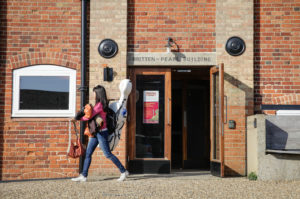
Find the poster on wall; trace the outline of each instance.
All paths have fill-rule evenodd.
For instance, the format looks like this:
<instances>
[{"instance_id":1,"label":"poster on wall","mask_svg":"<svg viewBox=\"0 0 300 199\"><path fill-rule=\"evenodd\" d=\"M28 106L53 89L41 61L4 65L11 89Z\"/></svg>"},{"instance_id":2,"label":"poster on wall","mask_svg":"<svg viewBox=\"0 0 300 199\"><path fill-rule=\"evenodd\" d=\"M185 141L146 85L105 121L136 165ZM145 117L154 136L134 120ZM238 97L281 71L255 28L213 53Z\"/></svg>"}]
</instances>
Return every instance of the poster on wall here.
<instances>
[{"instance_id":1,"label":"poster on wall","mask_svg":"<svg viewBox=\"0 0 300 199\"><path fill-rule=\"evenodd\" d=\"M144 98L143 107L143 123L148 124L158 124L159 122L159 91L155 91L145 90L143 93L143 100Z\"/></svg>"}]
</instances>

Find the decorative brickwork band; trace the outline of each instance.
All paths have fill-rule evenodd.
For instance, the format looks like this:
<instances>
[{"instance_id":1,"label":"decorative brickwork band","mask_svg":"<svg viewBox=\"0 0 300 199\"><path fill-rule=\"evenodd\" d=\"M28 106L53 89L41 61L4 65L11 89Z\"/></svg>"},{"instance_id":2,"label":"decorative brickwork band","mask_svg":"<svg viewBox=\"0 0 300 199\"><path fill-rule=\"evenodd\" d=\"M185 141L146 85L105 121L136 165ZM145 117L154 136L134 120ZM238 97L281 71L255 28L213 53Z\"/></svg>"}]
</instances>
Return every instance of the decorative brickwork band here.
<instances>
[{"instance_id":1,"label":"decorative brickwork band","mask_svg":"<svg viewBox=\"0 0 300 199\"><path fill-rule=\"evenodd\" d=\"M47 53L45 52L43 53L26 53L18 55L12 56L9 58L9 62L8 64L10 69L14 69L28 66L42 64L47 64L63 66L70 68L76 69L79 67L80 63L80 57L68 55L66 54L55 52L51 52Z\"/></svg>"},{"instance_id":2,"label":"decorative brickwork band","mask_svg":"<svg viewBox=\"0 0 300 199\"><path fill-rule=\"evenodd\" d=\"M299 105L300 103L300 94L291 94L289 95L285 95L276 97L272 99L272 103L275 104L293 105Z\"/></svg>"}]
</instances>

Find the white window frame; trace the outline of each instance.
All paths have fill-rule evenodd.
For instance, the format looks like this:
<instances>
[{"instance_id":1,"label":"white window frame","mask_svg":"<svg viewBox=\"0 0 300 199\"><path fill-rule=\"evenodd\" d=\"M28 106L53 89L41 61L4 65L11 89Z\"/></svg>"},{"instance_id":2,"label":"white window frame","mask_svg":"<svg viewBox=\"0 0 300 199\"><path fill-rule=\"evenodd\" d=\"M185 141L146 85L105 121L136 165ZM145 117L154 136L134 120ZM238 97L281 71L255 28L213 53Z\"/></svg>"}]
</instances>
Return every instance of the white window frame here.
<instances>
[{"instance_id":1,"label":"white window frame","mask_svg":"<svg viewBox=\"0 0 300 199\"><path fill-rule=\"evenodd\" d=\"M23 68L13 70L13 88L12 95L13 93L12 100L12 117L75 117L76 101L76 70L60 66L52 65L36 65L34 66L30 66ZM68 110L19 110L20 92L20 76L69 76L69 106Z\"/></svg>"},{"instance_id":2,"label":"white window frame","mask_svg":"<svg viewBox=\"0 0 300 199\"><path fill-rule=\"evenodd\" d=\"M276 113L276 115L287 116L300 116L300 110L278 110Z\"/></svg>"}]
</instances>

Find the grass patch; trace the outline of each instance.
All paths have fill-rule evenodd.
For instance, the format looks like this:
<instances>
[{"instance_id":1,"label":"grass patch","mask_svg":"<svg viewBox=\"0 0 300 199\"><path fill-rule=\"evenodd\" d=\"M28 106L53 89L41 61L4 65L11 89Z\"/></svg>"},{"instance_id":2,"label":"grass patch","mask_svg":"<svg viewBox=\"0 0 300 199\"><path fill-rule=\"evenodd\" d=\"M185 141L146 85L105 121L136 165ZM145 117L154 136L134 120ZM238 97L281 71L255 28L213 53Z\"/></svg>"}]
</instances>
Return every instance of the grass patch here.
<instances>
[{"instance_id":1,"label":"grass patch","mask_svg":"<svg viewBox=\"0 0 300 199\"><path fill-rule=\"evenodd\" d=\"M256 181L257 179L257 174L255 172L251 172L248 176L248 179L251 180Z\"/></svg>"}]
</instances>

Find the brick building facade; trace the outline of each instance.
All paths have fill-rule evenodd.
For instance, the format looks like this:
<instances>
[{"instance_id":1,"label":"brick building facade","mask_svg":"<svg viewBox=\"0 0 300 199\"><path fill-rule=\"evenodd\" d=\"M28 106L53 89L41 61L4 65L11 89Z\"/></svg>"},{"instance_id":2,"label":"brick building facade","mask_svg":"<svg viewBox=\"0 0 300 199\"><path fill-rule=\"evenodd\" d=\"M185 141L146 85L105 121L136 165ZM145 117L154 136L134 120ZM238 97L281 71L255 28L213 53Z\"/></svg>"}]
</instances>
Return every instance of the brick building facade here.
<instances>
[{"instance_id":1,"label":"brick building facade","mask_svg":"<svg viewBox=\"0 0 300 199\"><path fill-rule=\"evenodd\" d=\"M125 78L132 78L131 71L137 68L146 68L143 66L128 65L128 53L165 53L167 37L171 37L177 44L177 53L214 53L217 64L224 63L224 92L228 98L227 107L228 111L227 118L236 122L236 129L229 129L228 124L224 124L224 162L226 175L246 175L246 117L254 114L263 112L260 107L261 104L287 104L300 105L300 3L296 0L243 0L238 1L198 0L147 1L143 0L116 1L90 0L88 4L88 66L87 70L88 100L91 104L92 88L98 84L104 85L111 99L119 99L118 83ZM81 0L60 1L56 0L43 1L15 0L0 0L1 19L0 46L0 157L0 180L71 177L78 174L79 161L65 157L68 144L68 117L13 117L13 71L36 65L52 65L76 70L76 110L80 109L80 88L81 48ZM102 152L96 149L90 171L91 175L110 173L117 173L117 170L109 160L105 159ZM246 50L243 55L235 57L229 55L225 50L225 43L231 36L239 36L246 42ZM121 141L114 153L127 167L130 150L129 127L124 127ZM100 41L106 38L110 38L116 41L119 48L118 54L109 60L100 56L97 50ZM107 65L114 69L114 81L104 82L102 65ZM176 69L177 65L170 65L170 69ZM151 69L161 66L145 66Z\"/></svg>"}]
</instances>

